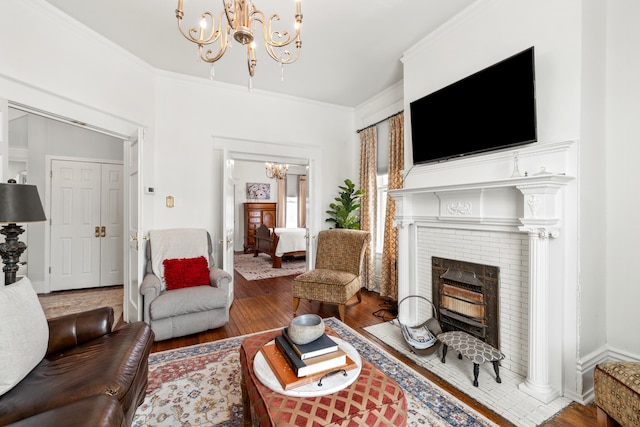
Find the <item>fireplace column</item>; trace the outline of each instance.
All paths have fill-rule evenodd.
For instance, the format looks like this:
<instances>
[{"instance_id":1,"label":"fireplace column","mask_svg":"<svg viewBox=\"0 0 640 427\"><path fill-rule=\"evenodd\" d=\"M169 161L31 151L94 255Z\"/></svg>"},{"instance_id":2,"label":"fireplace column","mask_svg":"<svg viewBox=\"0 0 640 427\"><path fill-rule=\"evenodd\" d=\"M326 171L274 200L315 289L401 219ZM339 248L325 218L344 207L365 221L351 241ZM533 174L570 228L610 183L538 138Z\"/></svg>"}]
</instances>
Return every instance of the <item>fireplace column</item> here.
<instances>
[{"instance_id":1,"label":"fireplace column","mask_svg":"<svg viewBox=\"0 0 640 427\"><path fill-rule=\"evenodd\" d=\"M558 191L564 186L560 184L553 185L536 183L517 187L523 195L525 217L520 219L521 225L519 230L528 234L529 248L529 348L528 374L526 380L519 385L519 389L544 403L548 403L560 395L559 390L552 385L550 373L551 356L550 352L549 339L553 334L549 320L551 309L550 305L549 244L550 238L559 238L559 208Z\"/></svg>"},{"instance_id":2,"label":"fireplace column","mask_svg":"<svg viewBox=\"0 0 640 427\"><path fill-rule=\"evenodd\" d=\"M529 350L528 373L526 380L519 385L519 389L544 403L548 403L560 395L559 391L553 388L550 383L549 367L550 361L549 345L548 341L550 334L548 318L549 302L548 247L550 238L557 238L559 234L558 230L542 227L522 226L520 230L528 233L529 241Z\"/></svg>"}]
</instances>

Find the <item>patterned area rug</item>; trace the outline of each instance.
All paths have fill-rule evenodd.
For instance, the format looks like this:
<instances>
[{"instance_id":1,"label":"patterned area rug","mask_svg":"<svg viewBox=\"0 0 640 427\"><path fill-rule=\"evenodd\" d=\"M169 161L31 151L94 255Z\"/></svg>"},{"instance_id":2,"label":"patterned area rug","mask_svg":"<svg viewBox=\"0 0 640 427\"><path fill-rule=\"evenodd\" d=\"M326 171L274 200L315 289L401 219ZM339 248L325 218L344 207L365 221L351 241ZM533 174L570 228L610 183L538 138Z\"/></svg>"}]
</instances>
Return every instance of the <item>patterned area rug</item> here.
<instances>
[{"instance_id":1,"label":"patterned area rug","mask_svg":"<svg viewBox=\"0 0 640 427\"><path fill-rule=\"evenodd\" d=\"M237 426L242 425L243 414L240 381L239 347L244 337L243 336L152 354L149 360L149 385L145 401L138 409L135 416L133 426ZM384 350L335 318L325 319L326 324L354 346L362 357L366 358L385 372L403 388L408 402L409 426L497 426L483 416L431 382Z\"/></svg>"},{"instance_id":2,"label":"patterned area rug","mask_svg":"<svg viewBox=\"0 0 640 427\"><path fill-rule=\"evenodd\" d=\"M114 310L114 328L121 318L123 309L123 286L113 286L111 287L85 290L63 291L38 295L39 299L47 318L54 318L62 315L80 312L105 306L111 306Z\"/></svg>"},{"instance_id":3,"label":"patterned area rug","mask_svg":"<svg viewBox=\"0 0 640 427\"><path fill-rule=\"evenodd\" d=\"M270 256L266 254L261 253L256 257L251 254L238 254L234 256L234 269L248 281L302 274L306 271L306 262L304 258L287 259L283 259L282 264L282 268L277 269L272 267L272 260Z\"/></svg>"}]
</instances>

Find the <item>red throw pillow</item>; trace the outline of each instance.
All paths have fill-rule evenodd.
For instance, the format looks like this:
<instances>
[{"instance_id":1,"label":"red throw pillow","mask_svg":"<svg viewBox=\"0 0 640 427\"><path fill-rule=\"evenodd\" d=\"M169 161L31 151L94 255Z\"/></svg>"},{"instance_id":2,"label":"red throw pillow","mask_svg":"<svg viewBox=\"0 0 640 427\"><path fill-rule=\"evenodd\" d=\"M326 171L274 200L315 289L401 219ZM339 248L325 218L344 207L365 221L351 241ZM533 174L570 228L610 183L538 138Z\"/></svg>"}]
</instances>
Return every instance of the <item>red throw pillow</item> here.
<instances>
[{"instance_id":1,"label":"red throw pillow","mask_svg":"<svg viewBox=\"0 0 640 427\"><path fill-rule=\"evenodd\" d=\"M164 276L166 284L166 289L170 290L191 287L195 286L210 285L208 263L204 256L195 258L167 259L163 261L164 271Z\"/></svg>"}]
</instances>

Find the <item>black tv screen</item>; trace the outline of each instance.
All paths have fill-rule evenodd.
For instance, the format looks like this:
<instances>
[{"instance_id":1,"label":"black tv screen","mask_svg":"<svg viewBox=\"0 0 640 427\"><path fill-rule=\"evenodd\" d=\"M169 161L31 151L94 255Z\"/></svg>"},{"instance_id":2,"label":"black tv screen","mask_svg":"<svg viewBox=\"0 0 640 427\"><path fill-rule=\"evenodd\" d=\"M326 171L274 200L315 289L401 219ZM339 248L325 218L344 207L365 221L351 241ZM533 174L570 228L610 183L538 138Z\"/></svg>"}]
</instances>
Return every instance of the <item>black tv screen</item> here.
<instances>
[{"instance_id":1,"label":"black tv screen","mask_svg":"<svg viewBox=\"0 0 640 427\"><path fill-rule=\"evenodd\" d=\"M534 47L530 48L426 96L410 103L410 114L412 138L413 160L414 165L427 162L447 160L452 158L530 143L537 141L536 115Z\"/></svg>"}]
</instances>

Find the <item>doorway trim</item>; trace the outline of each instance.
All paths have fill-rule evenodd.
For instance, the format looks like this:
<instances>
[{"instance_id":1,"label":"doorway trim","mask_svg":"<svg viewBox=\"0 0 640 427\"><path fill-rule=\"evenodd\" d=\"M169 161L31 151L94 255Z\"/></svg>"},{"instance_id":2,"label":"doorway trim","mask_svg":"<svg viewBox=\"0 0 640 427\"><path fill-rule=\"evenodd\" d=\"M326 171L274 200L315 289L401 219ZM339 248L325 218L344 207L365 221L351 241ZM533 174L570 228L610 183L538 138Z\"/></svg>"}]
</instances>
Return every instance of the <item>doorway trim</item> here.
<instances>
[{"instance_id":1,"label":"doorway trim","mask_svg":"<svg viewBox=\"0 0 640 427\"><path fill-rule=\"evenodd\" d=\"M59 106L61 110L67 110L69 103L99 122L104 121L110 123L110 127L117 128L121 131L111 130L73 119L66 116L49 112L49 109L45 110L13 100L0 96L0 106L1 107L12 108L43 117L120 139L123 152L126 146L131 139L131 135L144 131L146 126L73 101L67 100L55 94L46 93L48 97L52 97L53 105ZM44 252L45 263L43 271L44 281L32 282L37 293L51 293L50 280L48 272L50 263L50 242L49 221L46 221L44 236L45 254ZM0 114L0 128L1 132L8 133L8 115ZM45 180L47 187L42 189L45 194L49 193L50 188L49 171ZM126 215L129 201L125 200L123 204L123 214ZM0 135L0 142L8 148L8 140ZM8 162L9 155L0 157L3 165ZM36 88L32 88L39 95L45 93ZM123 158L124 169L128 168L127 160ZM43 204L49 208L50 204L43 199ZM0 173L5 174L4 168L0 166ZM142 205L137 207L142 210ZM5 110L0 109L1 114Z\"/></svg>"},{"instance_id":2,"label":"doorway trim","mask_svg":"<svg viewBox=\"0 0 640 427\"><path fill-rule=\"evenodd\" d=\"M313 261L315 257L315 238L321 228L320 215L315 207L320 206L321 182L319 175L322 151L320 146L255 140L218 136L213 136L214 149L216 153L216 164L221 170L228 169L228 165L224 164L224 159L248 161L268 161L301 165L308 167L308 188L309 198L307 206L307 227L309 231L310 241L308 246L307 259L308 268L313 268ZM222 229L223 225L222 217L224 207L223 192L224 180L221 176L219 188L214 189L218 191L214 196L214 200L219 201L220 208L214 213L214 243L224 239L226 232ZM221 262L218 256L216 256L216 261Z\"/></svg>"}]
</instances>

